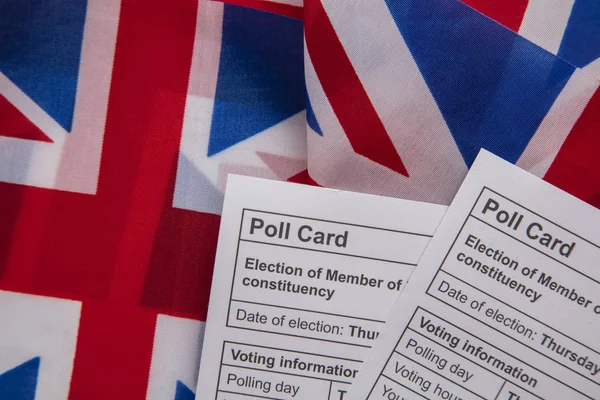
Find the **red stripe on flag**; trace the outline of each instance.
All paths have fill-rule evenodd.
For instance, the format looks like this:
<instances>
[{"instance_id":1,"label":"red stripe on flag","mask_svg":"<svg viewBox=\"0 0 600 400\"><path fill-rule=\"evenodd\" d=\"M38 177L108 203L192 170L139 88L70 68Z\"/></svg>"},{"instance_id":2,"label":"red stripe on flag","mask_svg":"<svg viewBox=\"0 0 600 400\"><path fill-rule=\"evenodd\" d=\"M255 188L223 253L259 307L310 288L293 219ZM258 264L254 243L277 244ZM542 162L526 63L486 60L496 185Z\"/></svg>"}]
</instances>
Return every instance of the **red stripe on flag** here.
<instances>
[{"instance_id":1,"label":"red stripe on flag","mask_svg":"<svg viewBox=\"0 0 600 400\"><path fill-rule=\"evenodd\" d=\"M111 282L110 298L134 304L141 303L149 263L153 255L156 237L164 210L172 208L173 186L183 121L197 15L197 1L187 0L168 5L163 0L135 2L135 6L124 6L122 9L106 133L115 132L105 140L104 168L100 176L99 195L112 196L111 203L115 205L122 201L129 202L129 207L119 207L124 214L122 235L118 244L118 253ZM176 247L178 237L165 238ZM161 267L168 270L171 266L166 262Z\"/></svg>"},{"instance_id":2,"label":"red stripe on flag","mask_svg":"<svg viewBox=\"0 0 600 400\"><path fill-rule=\"evenodd\" d=\"M306 46L316 73L327 97L354 150L359 154L371 160L389 168L408 177L408 173L370 99L364 88L333 27L322 5L320 0L306 0L305 5L305 30Z\"/></svg>"},{"instance_id":3,"label":"red stripe on flag","mask_svg":"<svg viewBox=\"0 0 600 400\"><path fill-rule=\"evenodd\" d=\"M46 222L54 196L65 193L50 190L5 183L0 183L0 215L7 216L0 224L0 272L0 288L23 292L35 292L32 287L38 264L40 260L40 254L46 233Z\"/></svg>"},{"instance_id":4,"label":"red stripe on flag","mask_svg":"<svg viewBox=\"0 0 600 400\"><path fill-rule=\"evenodd\" d=\"M309 170L304 170L287 179L288 182L306 184L314 186L323 187L315 181L310 175L308 171Z\"/></svg>"},{"instance_id":5,"label":"red stripe on flag","mask_svg":"<svg viewBox=\"0 0 600 400\"><path fill-rule=\"evenodd\" d=\"M175 181L174 176L169 191L171 195L162 214L145 282L142 301L142 305L170 315L206 320L207 310L220 220L220 216L209 214L203 214L180 209L176 209L171 206Z\"/></svg>"},{"instance_id":6,"label":"red stripe on flag","mask_svg":"<svg viewBox=\"0 0 600 400\"><path fill-rule=\"evenodd\" d=\"M577 121L547 173L544 179L577 197L595 206L600 208L600 88L592 98Z\"/></svg>"},{"instance_id":7,"label":"red stripe on flag","mask_svg":"<svg viewBox=\"0 0 600 400\"><path fill-rule=\"evenodd\" d=\"M226 3L242 6L264 11L289 17L297 19L303 19L303 8L301 7L264 0L220 0Z\"/></svg>"},{"instance_id":8,"label":"red stripe on flag","mask_svg":"<svg viewBox=\"0 0 600 400\"><path fill-rule=\"evenodd\" d=\"M144 309L137 305L159 308L167 314L199 318L206 314L219 217L185 210L173 210L172 205L174 181L194 38L197 1L189 0L168 3L158 0L123 0L122 5L97 194L88 195L0 183L0 213L13 216L10 223L0 223L0 238L10 238L10 244L0 248L0 287L15 291L83 300L83 306L70 399L145 398L155 324L156 309ZM149 282L165 285L166 291L152 291L148 289ZM173 268L178 274L170 279L162 279Z\"/></svg>"},{"instance_id":9,"label":"red stripe on flag","mask_svg":"<svg viewBox=\"0 0 600 400\"><path fill-rule=\"evenodd\" d=\"M0 228L5 235L13 238L4 275L12 279L2 281L0 285L23 291L76 299L95 298L112 298L132 304L140 303L159 227L164 209L171 207L173 189L172 185L179 145L195 29L196 1L188 0L167 6L159 0L142 2L126 1L122 6L97 195L86 195L32 188L23 189L21 202L11 201L7 213L20 216L12 226ZM194 259L181 268L212 270L212 259L208 258L203 264ZM37 199L48 207L40 214ZM164 242L175 242L175 237L162 236ZM195 309L195 315L202 315L205 306ZM204 219L204 215L189 211L197 219ZM193 292L189 296L205 299L203 295ZM169 269L168 262L161 267Z\"/></svg>"},{"instance_id":10,"label":"red stripe on flag","mask_svg":"<svg viewBox=\"0 0 600 400\"><path fill-rule=\"evenodd\" d=\"M93 298L110 299L132 305L142 304L168 314L202 319L206 314L219 220L217 216L172 208L174 182L195 30L196 0L187 0L168 5L158 0L144 2L124 1L121 14L97 195L87 195L0 183L0 212L11 217L11 223L0 224L0 238L7 238L0 250L0 287L15 291L82 300Z\"/></svg>"},{"instance_id":11,"label":"red stripe on flag","mask_svg":"<svg viewBox=\"0 0 600 400\"><path fill-rule=\"evenodd\" d=\"M146 397L147 384L151 360L156 320L155 313L136 307L126 307L120 304L112 304L106 301L87 301L82 304L82 307L69 400L142 399Z\"/></svg>"},{"instance_id":12,"label":"red stripe on flag","mask_svg":"<svg viewBox=\"0 0 600 400\"><path fill-rule=\"evenodd\" d=\"M0 125L0 136L4 136L30 140L48 142L52 143L52 140L47 136L4 97L5 96L0 95L0 121L3 121Z\"/></svg>"},{"instance_id":13,"label":"red stripe on flag","mask_svg":"<svg viewBox=\"0 0 600 400\"><path fill-rule=\"evenodd\" d=\"M505 0L501 1L491 0L461 0L461 1L490 18L512 30L518 32L528 5L528 0Z\"/></svg>"}]
</instances>

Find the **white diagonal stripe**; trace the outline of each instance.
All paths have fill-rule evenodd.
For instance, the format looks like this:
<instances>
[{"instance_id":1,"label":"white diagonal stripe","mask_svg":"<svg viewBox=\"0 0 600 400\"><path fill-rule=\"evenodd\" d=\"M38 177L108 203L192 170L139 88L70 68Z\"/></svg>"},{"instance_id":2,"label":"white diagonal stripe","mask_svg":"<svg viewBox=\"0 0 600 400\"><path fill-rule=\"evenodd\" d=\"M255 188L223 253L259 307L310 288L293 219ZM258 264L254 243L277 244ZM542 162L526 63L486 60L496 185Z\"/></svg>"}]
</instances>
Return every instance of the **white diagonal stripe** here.
<instances>
[{"instance_id":1,"label":"white diagonal stripe","mask_svg":"<svg viewBox=\"0 0 600 400\"><path fill-rule=\"evenodd\" d=\"M528 6L519 30L519 34L541 47L554 54L558 52L575 0L529 0Z\"/></svg>"}]
</instances>

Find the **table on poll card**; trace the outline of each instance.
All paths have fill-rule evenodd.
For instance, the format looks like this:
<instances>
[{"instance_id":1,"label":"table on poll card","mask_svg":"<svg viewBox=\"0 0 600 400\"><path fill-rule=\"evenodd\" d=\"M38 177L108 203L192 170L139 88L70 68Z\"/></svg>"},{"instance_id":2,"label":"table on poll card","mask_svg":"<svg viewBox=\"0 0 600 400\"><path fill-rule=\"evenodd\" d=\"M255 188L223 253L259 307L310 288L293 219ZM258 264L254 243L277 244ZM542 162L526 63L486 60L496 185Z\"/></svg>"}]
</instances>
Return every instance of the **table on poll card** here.
<instances>
[{"instance_id":1,"label":"table on poll card","mask_svg":"<svg viewBox=\"0 0 600 400\"><path fill-rule=\"evenodd\" d=\"M379 399L394 400L408 399L453 400L480 399L486 400L600 399L600 227L600 211L487 152L482 150L463 184L393 311L369 357L348 395L351 400Z\"/></svg>"},{"instance_id":2,"label":"table on poll card","mask_svg":"<svg viewBox=\"0 0 600 400\"><path fill-rule=\"evenodd\" d=\"M228 180L218 244L197 393L201 393L203 399L235 400L250 399L343 400L386 319L444 214L446 207L442 206L231 175Z\"/></svg>"}]
</instances>

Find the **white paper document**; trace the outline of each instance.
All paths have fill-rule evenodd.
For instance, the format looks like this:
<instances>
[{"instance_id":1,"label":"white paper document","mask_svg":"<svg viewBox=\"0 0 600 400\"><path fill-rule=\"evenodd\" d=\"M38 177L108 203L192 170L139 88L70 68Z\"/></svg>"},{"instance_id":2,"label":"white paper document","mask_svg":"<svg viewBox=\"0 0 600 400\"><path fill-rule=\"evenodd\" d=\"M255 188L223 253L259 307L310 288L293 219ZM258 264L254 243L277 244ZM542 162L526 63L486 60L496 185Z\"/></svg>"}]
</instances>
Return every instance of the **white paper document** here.
<instances>
[{"instance_id":1,"label":"white paper document","mask_svg":"<svg viewBox=\"0 0 600 400\"><path fill-rule=\"evenodd\" d=\"M394 400L433 399L449 400L472 399L505 400L553 399L568 400L600 398L600 211L520 169L482 150L400 298L348 395L351 400L379 399Z\"/></svg>"},{"instance_id":2,"label":"white paper document","mask_svg":"<svg viewBox=\"0 0 600 400\"><path fill-rule=\"evenodd\" d=\"M448 207L230 175L228 180L220 231L197 392L201 399L237 400L258 399L297 399L308 400L343 399L398 297Z\"/></svg>"}]
</instances>

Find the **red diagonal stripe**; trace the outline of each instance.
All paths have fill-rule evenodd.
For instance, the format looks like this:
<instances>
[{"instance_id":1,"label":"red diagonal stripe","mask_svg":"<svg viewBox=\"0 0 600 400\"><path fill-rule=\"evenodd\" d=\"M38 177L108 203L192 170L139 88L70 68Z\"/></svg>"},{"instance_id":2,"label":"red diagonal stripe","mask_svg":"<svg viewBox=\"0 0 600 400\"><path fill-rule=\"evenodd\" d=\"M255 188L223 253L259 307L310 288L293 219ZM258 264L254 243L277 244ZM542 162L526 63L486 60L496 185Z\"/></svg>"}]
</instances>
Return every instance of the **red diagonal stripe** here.
<instances>
[{"instance_id":1,"label":"red diagonal stripe","mask_svg":"<svg viewBox=\"0 0 600 400\"><path fill-rule=\"evenodd\" d=\"M490 18L512 30L518 32L528 5L528 0L505 0L501 1L491 0L461 0L461 1Z\"/></svg>"},{"instance_id":2,"label":"red diagonal stripe","mask_svg":"<svg viewBox=\"0 0 600 400\"><path fill-rule=\"evenodd\" d=\"M252 8L297 19L303 19L303 8L297 6L269 1L261 0L219 0L226 3Z\"/></svg>"},{"instance_id":3,"label":"red diagonal stripe","mask_svg":"<svg viewBox=\"0 0 600 400\"><path fill-rule=\"evenodd\" d=\"M600 208L600 88L594 95L586 107L567 138L550 168L546 174L544 179L577 197Z\"/></svg>"},{"instance_id":4,"label":"red diagonal stripe","mask_svg":"<svg viewBox=\"0 0 600 400\"><path fill-rule=\"evenodd\" d=\"M355 152L407 177L408 173L389 136L384 126L349 59L322 5L320 0L305 0L305 34L307 50L322 87Z\"/></svg>"},{"instance_id":5,"label":"red diagonal stripe","mask_svg":"<svg viewBox=\"0 0 600 400\"><path fill-rule=\"evenodd\" d=\"M52 140L47 136L4 97L5 96L0 95L0 120L3 124L0 124L0 136L5 136L38 141L48 142L52 143Z\"/></svg>"}]
</instances>

